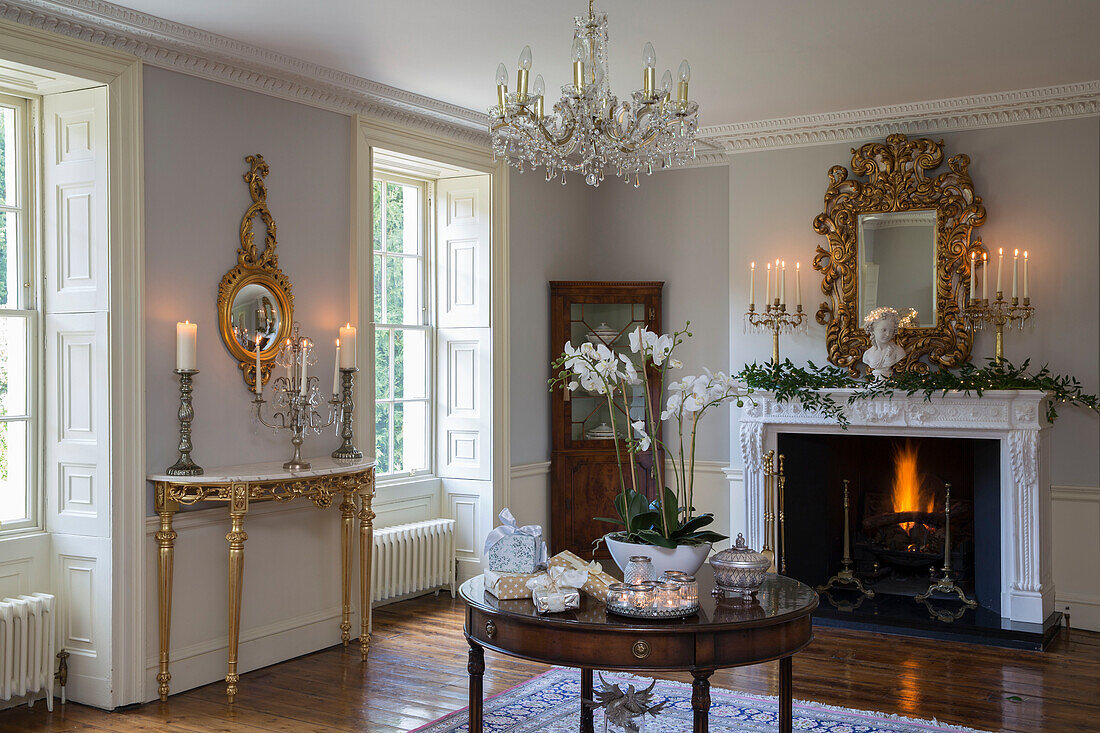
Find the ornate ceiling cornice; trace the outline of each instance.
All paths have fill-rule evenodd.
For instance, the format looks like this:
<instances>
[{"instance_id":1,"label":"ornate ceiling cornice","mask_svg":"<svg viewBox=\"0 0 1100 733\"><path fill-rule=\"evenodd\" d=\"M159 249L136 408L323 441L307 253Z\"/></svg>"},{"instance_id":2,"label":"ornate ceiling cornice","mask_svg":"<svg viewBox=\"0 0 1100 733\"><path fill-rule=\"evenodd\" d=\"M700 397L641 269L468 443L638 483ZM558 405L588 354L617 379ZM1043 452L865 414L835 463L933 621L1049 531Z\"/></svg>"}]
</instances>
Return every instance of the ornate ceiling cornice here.
<instances>
[{"instance_id":1,"label":"ornate ceiling cornice","mask_svg":"<svg viewBox=\"0 0 1100 733\"><path fill-rule=\"evenodd\" d=\"M484 116L474 111L228 38L99 0L0 0L0 18L91 42L134 55L150 65L178 71L297 102L343 113L370 115L457 138L487 148L489 139Z\"/></svg>"},{"instance_id":2,"label":"ornate ceiling cornice","mask_svg":"<svg viewBox=\"0 0 1100 733\"><path fill-rule=\"evenodd\" d=\"M489 138L483 113L397 88L99 0L0 0L0 18L55 32L129 53L154 66L170 69L324 109L351 114L362 114L449 136L488 149ZM726 164L732 153L884 138L895 131L910 134L983 128L1100 114L1100 80L1073 84L873 108L701 127L697 157L688 167Z\"/></svg>"},{"instance_id":3,"label":"ornate ceiling cornice","mask_svg":"<svg viewBox=\"0 0 1100 733\"><path fill-rule=\"evenodd\" d=\"M994 127L1100 114L1100 80L1073 84L854 110L712 126L700 128L700 136L730 153L865 140L881 139L892 133L914 134Z\"/></svg>"}]
</instances>

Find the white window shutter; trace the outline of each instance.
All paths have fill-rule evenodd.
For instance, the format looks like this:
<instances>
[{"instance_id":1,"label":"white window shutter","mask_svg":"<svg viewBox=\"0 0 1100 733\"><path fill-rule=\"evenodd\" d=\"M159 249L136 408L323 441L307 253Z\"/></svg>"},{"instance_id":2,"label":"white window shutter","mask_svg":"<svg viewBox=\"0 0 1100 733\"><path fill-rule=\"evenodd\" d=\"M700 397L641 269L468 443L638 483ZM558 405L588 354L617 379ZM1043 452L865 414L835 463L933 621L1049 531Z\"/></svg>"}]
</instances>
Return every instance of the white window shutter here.
<instances>
[{"instance_id":1,"label":"white window shutter","mask_svg":"<svg viewBox=\"0 0 1100 733\"><path fill-rule=\"evenodd\" d=\"M437 187L437 238L436 258L438 317L437 325L441 328L490 327L490 266L491 258L489 177L485 175L439 180Z\"/></svg>"}]
</instances>

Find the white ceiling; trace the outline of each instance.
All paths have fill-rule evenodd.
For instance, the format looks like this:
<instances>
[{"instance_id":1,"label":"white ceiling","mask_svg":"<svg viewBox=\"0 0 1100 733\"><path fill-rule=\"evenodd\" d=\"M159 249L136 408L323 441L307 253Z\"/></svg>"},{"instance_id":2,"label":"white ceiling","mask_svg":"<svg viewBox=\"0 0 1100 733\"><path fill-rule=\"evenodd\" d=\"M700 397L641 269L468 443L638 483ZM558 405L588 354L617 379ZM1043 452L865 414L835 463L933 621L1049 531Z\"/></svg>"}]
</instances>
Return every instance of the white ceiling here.
<instances>
[{"instance_id":1,"label":"white ceiling","mask_svg":"<svg viewBox=\"0 0 1100 733\"><path fill-rule=\"evenodd\" d=\"M683 56L692 64L692 96L701 104L701 125L711 125L887 105L1100 79L1100 0L640 0L598 0L597 9L609 13L612 87L620 96L641 85L641 47L650 39L657 50L659 70L676 67ZM311 0L121 0L127 7L475 110L483 110L495 101L494 73L501 59L513 75L520 48L529 42L534 58L533 74L543 73L551 90L568 81L572 15L587 12L584 0L537 2L530 0Z\"/></svg>"}]
</instances>

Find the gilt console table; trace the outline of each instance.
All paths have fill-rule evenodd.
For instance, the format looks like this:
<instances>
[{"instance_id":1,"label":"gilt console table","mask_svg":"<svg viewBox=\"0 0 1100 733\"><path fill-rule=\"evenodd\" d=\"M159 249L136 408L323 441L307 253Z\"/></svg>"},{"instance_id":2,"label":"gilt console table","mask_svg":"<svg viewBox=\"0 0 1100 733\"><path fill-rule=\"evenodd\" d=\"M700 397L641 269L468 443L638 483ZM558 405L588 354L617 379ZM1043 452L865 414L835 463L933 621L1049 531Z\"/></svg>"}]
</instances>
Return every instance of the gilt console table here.
<instances>
[{"instance_id":1,"label":"gilt console table","mask_svg":"<svg viewBox=\"0 0 1100 733\"><path fill-rule=\"evenodd\" d=\"M340 629L342 642L347 647L351 637L351 591L353 518L359 520L359 599L361 624L360 645L362 658L366 659L370 646L371 592L370 586L373 534L374 461L338 461L327 457L314 459L309 470L291 471L282 468L282 461L222 467L207 470L205 475L186 477L156 474L147 477L155 486L155 507L161 521L156 537L158 552L159 655L158 690L161 701L168 699L170 675L169 666L174 544L177 534L173 529L173 517L181 505L193 505L203 502L221 502L227 506L231 523L228 534L228 644L226 684L227 699L232 704L238 692L238 655L245 534L243 523L251 502L288 502L302 497L322 509L330 507L336 497L340 497L342 565L342 609Z\"/></svg>"}]
</instances>

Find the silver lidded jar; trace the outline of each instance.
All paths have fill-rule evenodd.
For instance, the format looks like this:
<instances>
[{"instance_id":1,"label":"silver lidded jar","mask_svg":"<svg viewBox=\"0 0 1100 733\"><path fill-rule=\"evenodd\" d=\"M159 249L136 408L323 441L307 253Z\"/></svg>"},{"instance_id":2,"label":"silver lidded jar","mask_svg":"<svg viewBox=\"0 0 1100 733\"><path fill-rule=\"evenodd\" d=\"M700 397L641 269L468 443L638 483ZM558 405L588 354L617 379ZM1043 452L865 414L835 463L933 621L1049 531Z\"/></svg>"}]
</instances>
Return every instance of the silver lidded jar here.
<instances>
[{"instance_id":1,"label":"silver lidded jar","mask_svg":"<svg viewBox=\"0 0 1100 733\"><path fill-rule=\"evenodd\" d=\"M771 563L766 556L749 548L746 544L743 534L739 533L734 546L717 553L710 558L709 562L713 569L716 595L723 591L749 597L757 592Z\"/></svg>"}]
</instances>

